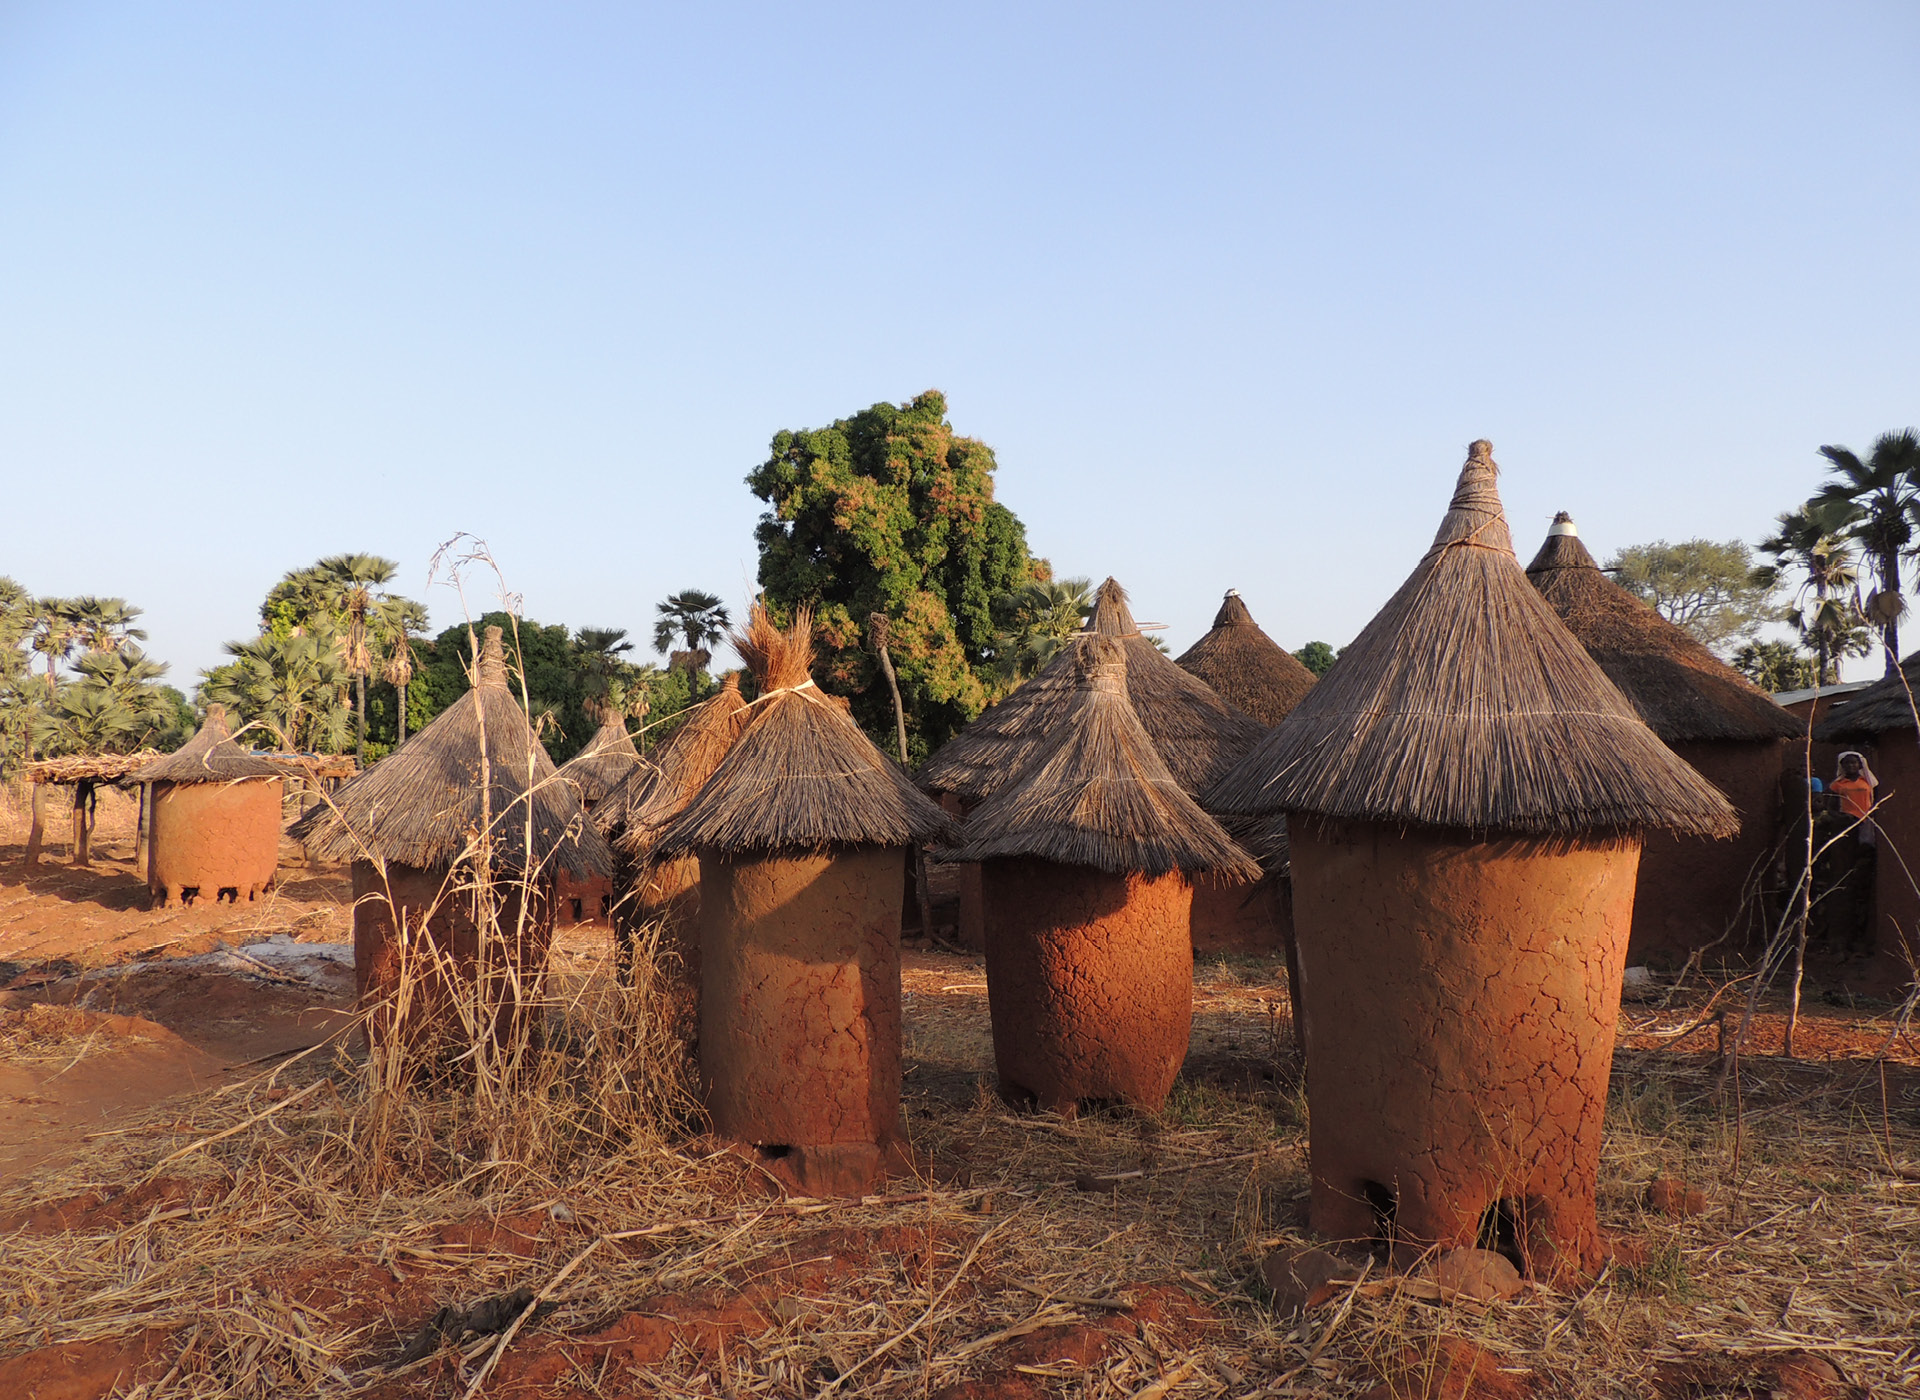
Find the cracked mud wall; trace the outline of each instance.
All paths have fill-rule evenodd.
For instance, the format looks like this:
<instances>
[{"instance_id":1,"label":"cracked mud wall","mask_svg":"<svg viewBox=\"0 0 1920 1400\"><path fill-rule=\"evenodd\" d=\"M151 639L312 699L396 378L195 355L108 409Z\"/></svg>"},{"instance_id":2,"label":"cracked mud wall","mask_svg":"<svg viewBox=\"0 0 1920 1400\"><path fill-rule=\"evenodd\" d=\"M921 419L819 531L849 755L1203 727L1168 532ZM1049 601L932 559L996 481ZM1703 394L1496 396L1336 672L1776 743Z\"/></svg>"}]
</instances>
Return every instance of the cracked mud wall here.
<instances>
[{"instance_id":1,"label":"cracked mud wall","mask_svg":"<svg viewBox=\"0 0 1920 1400\"><path fill-rule=\"evenodd\" d=\"M1898 998L1914 980L1914 965L1920 958L1920 868L1920 743L1912 731L1883 734L1878 747L1867 756L1878 780L1876 816L1880 837L1875 855L1875 892L1870 956L1864 968L1846 978L1848 988L1861 994Z\"/></svg>"},{"instance_id":2,"label":"cracked mud wall","mask_svg":"<svg viewBox=\"0 0 1920 1400\"><path fill-rule=\"evenodd\" d=\"M354 861L351 866L356 984L363 1004L380 1006L370 1025L376 1039L396 1035L418 1042L447 1038L464 1039L467 1031L457 1003L469 1002L481 969L480 945L471 889L447 888L447 872L388 864L384 873L370 861ZM499 940L486 959L492 980L487 990L495 1042L502 1042L520 1026L535 1020L553 926L553 883L550 877L533 884L525 928L520 927L521 885L504 880L494 886ZM409 934L404 943L398 933L402 922Z\"/></svg>"},{"instance_id":3,"label":"cracked mud wall","mask_svg":"<svg viewBox=\"0 0 1920 1400\"><path fill-rule=\"evenodd\" d=\"M154 783L147 883L157 904L178 904L184 888L198 888L197 900L212 904L222 888L235 890L235 902L252 901L271 887L276 874L281 832L281 780L255 779L238 782Z\"/></svg>"},{"instance_id":4,"label":"cracked mud wall","mask_svg":"<svg viewBox=\"0 0 1920 1400\"><path fill-rule=\"evenodd\" d=\"M1538 1278L1597 1267L1601 1257L1594 1205L1601 1136L1635 884L1638 844L1474 841L1463 835L1302 821L1293 830L1294 911L1305 1003L1313 1229L1333 1239L1380 1240L1386 1214L1401 1262L1427 1245L1471 1245L1504 1201L1523 1263Z\"/></svg>"},{"instance_id":5,"label":"cracked mud wall","mask_svg":"<svg viewBox=\"0 0 1920 1400\"><path fill-rule=\"evenodd\" d=\"M780 1148L893 1143L900 1135L901 1045L900 917L908 852L898 848L863 847L795 857L699 857L700 1071L715 1132L742 1142Z\"/></svg>"},{"instance_id":6,"label":"cracked mud wall","mask_svg":"<svg viewBox=\"0 0 1920 1400\"><path fill-rule=\"evenodd\" d=\"M1271 873L1252 883L1226 881L1204 874L1194 878L1191 920L1191 942L1195 953L1229 953L1274 954L1284 949L1285 880Z\"/></svg>"},{"instance_id":7,"label":"cracked mud wall","mask_svg":"<svg viewBox=\"0 0 1920 1400\"><path fill-rule=\"evenodd\" d=\"M1765 942L1752 936L1766 921L1765 912L1741 911L1743 888L1756 864L1768 869L1781 831L1782 784L1787 758L1787 740L1672 744L1673 751L1728 797L1740 815L1741 831L1725 841L1649 833L1642 851L1628 961L1672 969L1683 965L1692 951L1718 939L1732 921L1742 919L1738 931L1715 951L1736 958L1753 953Z\"/></svg>"},{"instance_id":8,"label":"cracked mud wall","mask_svg":"<svg viewBox=\"0 0 1920 1400\"><path fill-rule=\"evenodd\" d=\"M996 1061L1003 1096L1069 1114L1084 1102L1119 1101L1151 1110L1163 1102L1187 1053L1192 1014L1192 887L1179 872L1158 878L1112 873L1032 859L1001 859L983 866L989 996Z\"/></svg>"}]
</instances>

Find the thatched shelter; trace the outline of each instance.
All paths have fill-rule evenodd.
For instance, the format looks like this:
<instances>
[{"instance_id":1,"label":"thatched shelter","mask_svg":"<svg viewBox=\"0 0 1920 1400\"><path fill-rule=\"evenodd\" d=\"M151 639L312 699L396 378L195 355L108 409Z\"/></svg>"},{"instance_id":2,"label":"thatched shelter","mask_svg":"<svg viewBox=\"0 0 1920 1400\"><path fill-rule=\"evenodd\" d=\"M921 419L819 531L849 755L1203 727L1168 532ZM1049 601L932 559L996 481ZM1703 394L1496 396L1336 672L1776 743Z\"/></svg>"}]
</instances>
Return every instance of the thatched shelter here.
<instances>
[{"instance_id":1,"label":"thatched shelter","mask_svg":"<svg viewBox=\"0 0 1920 1400\"><path fill-rule=\"evenodd\" d=\"M645 762L634 744L623 715L610 709L586 746L558 769L559 777L573 788L585 813L592 819L597 807ZM577 923L610 920L614 892L612 876L599 874L580 882L561 871L555 894L558 917Z\"/></svg>"},{"instance_id":2,"label":"thatched shelter","mask_svg":"<svg viewBox=\"0 0 1920 1400\"><path fill-rule=\"evenodd\" d=\"M473 687L398 750L351 781L292 828L314 857L352 862L356 972L362 999L383 1004L374 1034L431 1037L472 1034L487 1027L459 1022L465 1008L478 1006L498 1038L527 1021L519 1009L530 1004L543 978L554 917L554 888L561 872L579 881L611 872L607 843L589 823L571 785L560 779L508 683L499 627L489 627L477 659Z\"/></svg>"},{"instance_id":3,"label":"thatched shelter","mask_svg":"<svg viewBox=\"0 0 1920 1400\"><path fill-rule=\"evenodd\" d=\"M1656 735L1728 797L1740 817L1741 833L1730 841L1649 832L1641 853L1629 959L1679 965L1696 949L1717 944L1730 952L1743 951L1768 930L1763 896L1781 831L1782 785L1789 741L1806 735L1805 725L1690 635L1603 574L1580 538L1570 515L1562 511L1526 572L1529 580Z\"/></svg>"},{"instance_id":4,"label":"thatched shelter","mask_svg":"<svg viewBox=\"0 0 1920 1400\"><path fill-rule=\"evenodd\" d=\"M1153 1111L1161 1105L1187 1053L1192 1007L1191 880L1202 873L1245 884L1259 879L1260 869L1174 780L1126 698L1124 645L1117 638L1094 637L1073 650L1074 689L1052 732L1023 771L975 810L951 858L981 864L986 908L986 961L996 1060L1003 1097L1071 1115L1082 1103L1116 1101Z\"/></svg>"},{"instance_id":5,"label":"thatched shelter","mask_svg":"<svg viewBox=\"0 0 1920 1400\"><path fill-rule=\"evenodd\" d=\"M1177 664L1198 678L1230 706L1270 729L1284 718L1315 683L1315 675L1258 627L1237 591L1229 589L1209 631L1177 659ZM1291 891L1285 872L1284 822L1255 831L1228 829L1267 871L1262 880L1250 885L1203 877L1196 881L1192 925L1193 942L1196 952L1271 952L1286 948L1291 966Z\"/></svg>"},{"instance_id":6,"label":"thatched shelter","mask_svg":"<svg viewBox=\"0 0 1920 1400\"><path fill-rule=\"evenodd\" d=\"M178 750L137 769L130 780L151 786L147 881L155 907L207 897L233 902L250 901L271 888L277 870L282 822L282 774L276 766L241 749L231 737L223 705L210 704L198 733Z\"/></svg>"},{"instance_id":7,"label":"thatched shelter","mask_svg":"<svg viewBox=\"0 0 1920 1400\"><path fill-rule=\"evenodd\" d=\"M1489 443L1475 442L1431 550L1331 671L1206 800L1211 811L1287 815L1305 1012L1314 1229L1327 1236L1388 1242L1402 1260L1429 1246L1470 1245L1491 1235L1536 1275L1596 1266L1602 1252L1594 1210L1598 1159L1641 833L1659 828L1699 837L1732 835L1738 821L1723 796L1662 745L1526 579L1511 548Z\"/></svg>"},{"instance_id":8,"label":"thatched shelter","mask_svg":"<svg viewBox=\"0 0 1920 1400\"><path fill-rule=\"evenodd\" d=\"M1135 624L1124 589L1110 577L1100 587L1086 628L1074 636L1040 671L961 730L922 765L914 779L924 791L943 797L963 815L1027 768L1057 729L1079 688L1074 652L1088 637L1103 636L1119 640L1124 650L1128 699L1166 767L1184 790L1194 796L1232 767L1267 731L1259 721L1232 708L1203 682L1160 652ZM963 944L977 950L986 946L980 875L962 867L958 933Z\"/></svg>"},{"instance_id":9,"label":"thatched shelter","mask_svg":"<svg viewBox=\"0 0 1920 1400\"><path fill-rule=\"evenodd\" d=\"M694 854L700 862L701 990L698 1063L714 1130L759 1149L767 1166L810 1194L861 1193L875 1186L903 1142L899 1110L901 1064L900 925L908 849L948 834L951 822L811 679L811 619L803 611L783 633L755 606L746 633L733 639L761 686L746 724L700 791L662 832L653 849L661 860Z\"/></svg>"},{"instance_id":10,"label":"thatched shelter","mask_svg":"<svg viewBox=\"0 0 1920 1400\"><path fill-rule=\"evenodd\" d=\"M1872 818L1875 828L1874 889L1866 955L1859 966L1842 970L1845 983L1853 991L1874 996L1899 996L1912 984L1920 960L1920 857L1920 722L1916 721L1915 697L1920 695L1920 651L1906 657L1897 671L1837 703L1813 729L1816 742L1864 750L1879 784Z\"/></svg>"},{"instance_id":11,"label":"thatched shelter","mask_svg":"<svg viewBox=\"0 0 1920 1400\"><path fill-rule=\"evenodd\" d=\"M615 859L613 920L622 968L630 964L636 931L647 924L659 924L661 949L669 954L669 975L681 986L690 1022L699 999L699 861L694 855L657 859L653 848L666 824L679 814L707 782L747 722L750 713L739 689L738 673L728 673L718 693L692 707L667 741L616 788L596 815L596 822L612 841Z\"/></svg>"}]
</instances>

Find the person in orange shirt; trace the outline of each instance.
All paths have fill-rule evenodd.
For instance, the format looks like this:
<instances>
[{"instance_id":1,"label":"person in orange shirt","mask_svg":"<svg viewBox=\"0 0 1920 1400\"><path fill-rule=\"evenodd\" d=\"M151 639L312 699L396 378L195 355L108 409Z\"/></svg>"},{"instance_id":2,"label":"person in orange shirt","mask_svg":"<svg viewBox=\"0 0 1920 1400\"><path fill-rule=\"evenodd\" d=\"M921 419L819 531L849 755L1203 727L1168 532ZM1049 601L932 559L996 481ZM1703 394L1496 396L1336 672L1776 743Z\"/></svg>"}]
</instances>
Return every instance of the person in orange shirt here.
<instances>
[{"instance_id":1,"label":"person in orange shirt","mask_svg":"<svg viewBox=\"0 0 1920 1400\"><path fill-rule=\"evenodd\" d=\"M1842 817L1858 823L1859 840L1864 844L1875 845L1875 834L1871 814L1878 784L1861 753L1847 750L1839 755L1839 772L1829 789L1838 796Z\"/></svg>"}]
</instances>

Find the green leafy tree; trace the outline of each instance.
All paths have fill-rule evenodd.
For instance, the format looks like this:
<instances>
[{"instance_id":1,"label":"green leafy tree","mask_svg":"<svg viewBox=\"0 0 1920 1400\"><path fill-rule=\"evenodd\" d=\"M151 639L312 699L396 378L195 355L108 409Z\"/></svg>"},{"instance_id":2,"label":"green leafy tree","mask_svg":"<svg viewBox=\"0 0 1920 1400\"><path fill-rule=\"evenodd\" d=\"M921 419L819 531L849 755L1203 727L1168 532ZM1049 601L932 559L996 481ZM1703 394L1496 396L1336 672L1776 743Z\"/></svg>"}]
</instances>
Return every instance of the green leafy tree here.
<instances>
[{"instance_id":1,"label":"green leafy tree","mask_svg":"<svg viewBox=\"0 0 1920 1400\"><path fill-rule=\"evenodd\" d=\"M1762 624L1780 619L1773 598L1777 580L1770 571L1756 567L1748 547L1738 539L1721 542L1697 539L1674 544L1663 541L1620 549L1607 563L1620 584L1707 646L1723 653L1752 638Z\"/></svg>"},{"instance_id":2,"label":"green leafy tree","mask_svg":"<svg viewBox=\"0 0 1920 1400\"><path fill-rule=\"evenodd\" d=\"M871 615L888 618L889 644L916 758L935 747L982 710L995 683L996 600L1052 573L1044 561L1030 557L1022 524L993 494L995 459L986 444L954 433L943 394L930 390L904 405L881 403L818 430L781 430L772 440L768 459L746 477L754 494L770 506L756 528L759 580L769 609L782 619L803 607L813 609L819 658L816 674L827 689L848 697L863 728L883 740L893 732L891 696L879 676L878 657L864 644Z\"/></svg>"},{"instance_id":3,"label":"green leafy tree","mask_svg":"<svg viewBox=\"0 0 1920 1400\"><path fill-rule=\"evenodd\" d=\"M1088 578L1035 579L995 600L993 612L998 629L992 653L993 698L1006 694L1044 667L1075 632L1081 630L1093 607L1093 585Z\"/></svg>"},{"instance_id":4,"label":"green leafy tree","mask_svg":"<svg viewBox=\"0 0 1920 1400\"><path fill-rule=\"evenodd\" d=\"M1332 668L1337 656L1336 652L1332 645L1322 641L1310 641L1292 654L1317 678L1323 676Z\"/></svg>"},{"instance_id":5,"label":"green leafy tree","mask_svg":"<svg viewBox=\"0 0 1920 1400\"><path fill-rule=\"evenodd\" d=\"M1915 514L1920 508L1920 435L1911 429L1881 434L1865 460L1845 447L1829 445L1818 449L1829 464L1829 482L1810 500L1809 506L1850 508L1847 530L1859 544L1876 572L1878 587L1863 606L1869 620L1880 628L1885 652L1885 674L1893 675L1899 660L1899 618L1905 611L1900 566L1902 557L1914 540Z\"/></svg>"},{"instance_id":6,"label":"green leafy tree","mask_svg":"<svg viewBox=\"0 0 1920 1400\"><path fill-rule=\"evenodd\" d=\"M722 640L730 623L729 612L717 595L690 589L670 596L657 605L653 641L655 652L670 656L670 665L696 672L705 669L711 658L711 646ZM685 642L684 650L672 650L676 639Z\"/></svg>"},{"instance_id":7,"label":"green leafy tree","mask_svg":"<svg viewBox=\"0 0 1920 1400\"><path fill-rule=\"evenodd\" d=\"M1815 657L1815 679L1811 684L1825 685L1838 678L1838 662L1842 657L1868 655L1872 644L1860 606L1855 554L1847 529L1858 512L1848 503L1829 502L1803 505L1778 515L1776 533L1761 542L1760 551L1771 557L1774 574L1783 581L1801 579L1788 618Z\"/></svg>"},{"instance_id":8,"label":"green leafy tree","mask_svg":"<svg viewBox=\"0 0 1920 1400\"><path fill-rule=\"evenodd\" d=\"M1786 642L1770 640L1748 643L1739 648L1732 661L1733 666L1760 688L1772 693L1808 688L1825 683L1818 679L1816 659Z\"/></svg>"}]
</instances>

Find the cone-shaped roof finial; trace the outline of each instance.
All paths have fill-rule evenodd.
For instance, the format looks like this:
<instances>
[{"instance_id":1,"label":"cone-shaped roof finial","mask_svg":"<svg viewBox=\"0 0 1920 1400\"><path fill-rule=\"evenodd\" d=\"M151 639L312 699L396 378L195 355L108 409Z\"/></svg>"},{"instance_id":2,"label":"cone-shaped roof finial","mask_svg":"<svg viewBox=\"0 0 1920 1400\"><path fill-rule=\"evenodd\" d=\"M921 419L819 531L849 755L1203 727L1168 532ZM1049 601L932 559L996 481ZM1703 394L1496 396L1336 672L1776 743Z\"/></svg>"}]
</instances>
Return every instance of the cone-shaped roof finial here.
<instances>
[{"instance_id":1,"label":"cone-shaped roof finial","mask_svg":"<svg viewBox=\"0 0 1920 1400\"><path fill-rule=\"evenodd\" d=\"M481 652L477 660L474 683L475 688L504 689L508 686L501 627L489 626L485 631Z\"/></svg>"}]
</instances>

